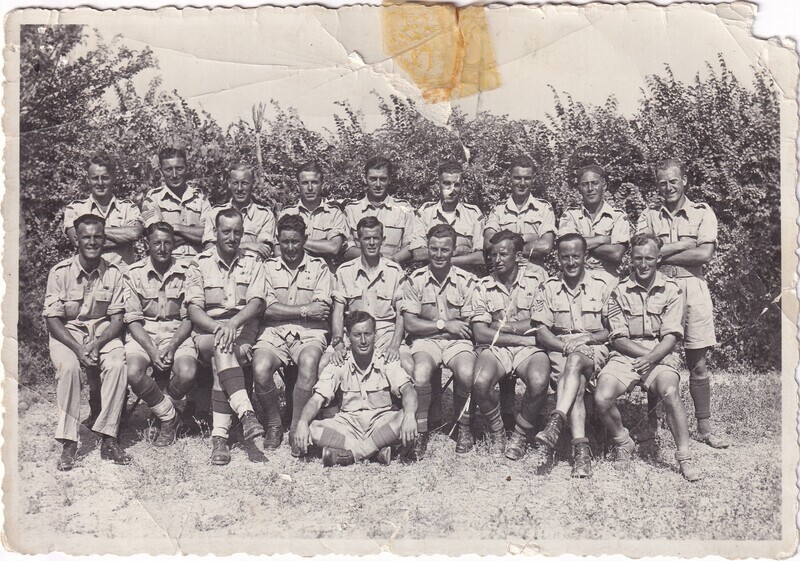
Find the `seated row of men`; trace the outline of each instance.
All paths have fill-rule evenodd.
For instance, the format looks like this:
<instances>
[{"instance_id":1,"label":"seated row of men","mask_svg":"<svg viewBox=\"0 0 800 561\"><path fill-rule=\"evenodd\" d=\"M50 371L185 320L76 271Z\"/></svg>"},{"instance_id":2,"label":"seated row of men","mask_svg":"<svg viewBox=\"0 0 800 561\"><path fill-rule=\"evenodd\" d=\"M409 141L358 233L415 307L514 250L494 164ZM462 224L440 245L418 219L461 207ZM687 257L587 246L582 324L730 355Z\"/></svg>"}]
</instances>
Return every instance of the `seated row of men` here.
<instances>
[{"instance_id":1,"label":"seated row of men","mask_svg":"<svg viewBox=\"0 0 800 561\"><path fill-rule=\"evenodd\" d=\"M56 437L64 443L58 469L69 470L75 465L81 366L100 371L102 407L91 429L102 436L101 455L123 465L131 461L116 439L126 381L162 422L154 446L173 444L182 420L176 408L194 381L198 359L212 366L212 464L229 463L228 433L235 414L241 421L247 454L255 461L264 458L254 442L263 435L264 449L279 447L283 433L274 376L278 368L296 363L298 370L290 435L293 455L306 454L310 445L322 447L325 465L344 464L371 457L388 464L392 445L403 443L402 458L422 459L426 453L432 373L444 365L455 373L456 452L466 453L475 445L469 426L475 403L486 419L490 453L518 460L524 455L551 380L557 382L557 403L545 429L534 436L541 445L552 450L567 420L573 435L574 476L591 476L583 397L586 384L598 373L594 406L613 437L616 464L626 467L634 445L617 412L614 400L639 382L664 402L678 449L676 457L687 480L701 477L691 459L686 413L677 391L679 380L674 350L683 333L684 297L679 285L657 272L662 240L648 233L632 238L632 277L618 285L585 270L587 242L579 233L565 234L556 243L561 275L550 280L543 269L522 259L526 241L517 233L502 229L489 239L493 273L481 280L452 264L458 237L452 225L435 225L427 234L428 266L406 277L400 267L380 256L385 227L376 217L362 217L357 226L361 258L341 266L334 277L325 262L304 250L308 239L304 219L294 214L281 217L277 226L280 257L261 260L240 250L245 220L237 209L222 209L215 217L215 245L187 262L174 258L175 229L162 220L147 227L148 256L125 271L101 258L105 239L103 219L87 213L74 221L78 255L55 266L50 273L44 309L57 376L60 416ZM511 438L505 436L495 387L501 379L516 374L527 387ZM265 413L266 430L256 417L242 369L251 363L256 397ZM150 365L173 373L164 393L145 372ZM316 420L317 414L339 394L341 410L331 418ZM402 398L402 412L392 408L392 394Z\"/></svg>"},{"instance_id":2,"label":"seated row of men","mask_svg":"<svg viewBox=\"0 0 800 561\"><path fill-rule=\"evenodd\" d=\"M534 160L524 155L513 158L508 167L509 199L491 209L485 219L481 209L462 200L464 170L457 162L444 163L437 172L438 201L426 202L416 211L392 194L393 162L379 156L366 160L363 181L366 194L360 199L340 204L324 198L324 175L320 166L310 161L297 169L298 203L283 209L278 216L300 215L307 225L305 249L310 255L324 259L332 272L342 260L352 263L362 254L357 224L366 216L377 217L385 229L380 252L386 262L428 261L425 234L436 224L450 224L458 234L452 264L481 276L492 237L502 229L522 235L522 257L541 266L545 256L552 251L555 237L579 232L587 242L586 267L612 284L619 282L619 266L630 241L631 227L626 214L605 201L606 175L601 166L589 165L576 170L574 180L582 204L566 210L557 222L551 204L532 195L535 176ZM248 165L233 165L228 174L229 202L212 208L203 194L188 184L188 161L184 151L168 147L157 155L164 184L146 194L140 206L114 197L116 173L113 161L106 157L92 158L87 168L91 196L66 206L63 231L75 242L75 218L82 214L95 214L106 219L105 258L116 263L132 264L135 257L133 245L145 228L160 220L172 224L175 234L175 256L187 260L215 244L214 218L221 209L236 208L244 216L243 252L261 259L279 254L273 210L253 201L254 170ZM662 240L660 272L674 280L686 294L687 304L682 345L685 351L699 439L715 448L727 447L730 443L712 429L710 378L706 366L706 351L716 344L712 303L702 267L714 257L718 224L713 211L707 204L690 201L686 196L688 181L683 163L668 158L655 166L655 184L664 201L641 212L634 231L653 233ZM514 381L504 380L500 385L501 414L507 429L514 426ZM100 408L99 379L89 376L92 417ZM344 273L352 276L350 298L359 298L364 276L351 268ZM650 417L650 428L637 435L641 438L652 438L654 417ZM344 336L341 326L333 325L333 338ZM376 288L377 304L388 298ZM392 290L392 283L380 281L382 290ZM308 382L302 382L300 388L308 392ZM397 276L396 268L385 275Z\"/></svg>"}]
</instances>

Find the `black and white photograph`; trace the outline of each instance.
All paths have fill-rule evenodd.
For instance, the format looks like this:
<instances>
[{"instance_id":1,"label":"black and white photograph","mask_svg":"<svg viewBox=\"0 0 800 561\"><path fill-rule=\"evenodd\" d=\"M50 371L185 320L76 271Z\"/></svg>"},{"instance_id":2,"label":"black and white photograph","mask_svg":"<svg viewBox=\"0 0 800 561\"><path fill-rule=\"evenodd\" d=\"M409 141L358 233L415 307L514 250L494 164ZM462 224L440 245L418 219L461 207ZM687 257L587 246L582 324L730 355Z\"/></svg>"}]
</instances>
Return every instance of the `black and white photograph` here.
<instances>
[{"instance_id":1,"label":"black and white photograph","mask_svg":"<svg viewBox=\"0 0 800 561\"><path fill-rule=\"evenodd\" d=\"M5 21L4 370L4 535L8 549L22 553L112 554L473 554L788 557L797 549L797 232L796 163L798 58L795 43L753 36L754 4L431 5L387 2L382 6L14 10Z\"/></svg>"}]
</instances>

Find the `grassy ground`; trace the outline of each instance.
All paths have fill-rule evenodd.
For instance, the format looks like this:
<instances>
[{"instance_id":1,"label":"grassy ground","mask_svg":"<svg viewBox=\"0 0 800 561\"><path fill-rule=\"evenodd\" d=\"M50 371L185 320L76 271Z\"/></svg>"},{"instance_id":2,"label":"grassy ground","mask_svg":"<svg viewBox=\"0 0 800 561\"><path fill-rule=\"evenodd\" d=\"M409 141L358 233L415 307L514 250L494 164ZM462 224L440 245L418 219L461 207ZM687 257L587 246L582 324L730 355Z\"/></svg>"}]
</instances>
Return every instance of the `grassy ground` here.
<instances>
[{"instance_id":1,"label":"grassy ground","mask_svg":"<svg viewBox=\"0 0 800 561\"><path fill-rule=\"evenodd\" d=\"M304 464L292 459L287 446L269 455L268 464L249 464L242 449L235 449L231 465L216 468L209 464L210 440L207 436L183 439L167 450L152 449L141 437L146 426L146 408L140 407L123 433L123 440L135 462L127 467L103 462L87 434L81 445L79 467L67 474L53 469L60 449L52 437L57 415L49 390L37 393L20 387L18 533L11 548L31 552L58 550L101 552L105 540L111 548L135 551L202 551L216 544L261 538L284 539L310 538L391 540L396 539L445 538L458 540L639 539L763 540L780 538L780 380L778 374L752 375L725 373L714 377L714 418L737 445L718 452L694 441L693 450L706 478L695 485L685 482L677 470L671 436L662 426L658 436L659 451L655 458L637 457L630 472L621 476L605 459L598 462L591 480L571 480L569 462L559 461L549 475L535 475L536 457L530 454L520 462L492 459L481 446L470 455L455 457L454 443L441 433L432 438L429 457L414 466L366 464L326 470L319 460ZM645 412L638 394L624 405L623 413L629 425L641 419ZM684 387L684 397L691 414L691 401ZM125 536L133 538L123 542L113 539Z\"/></svg>"}]
</instances>

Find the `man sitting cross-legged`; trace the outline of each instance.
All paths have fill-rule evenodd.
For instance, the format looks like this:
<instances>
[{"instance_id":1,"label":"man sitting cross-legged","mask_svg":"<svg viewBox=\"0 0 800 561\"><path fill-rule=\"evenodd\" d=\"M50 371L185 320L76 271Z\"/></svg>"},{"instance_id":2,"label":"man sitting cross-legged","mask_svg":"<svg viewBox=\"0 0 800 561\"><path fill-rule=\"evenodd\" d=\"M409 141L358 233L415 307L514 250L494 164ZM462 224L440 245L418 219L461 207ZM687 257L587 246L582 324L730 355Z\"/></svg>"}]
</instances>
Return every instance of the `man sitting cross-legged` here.
<instances>
[{"instance_id":1,"label":"man sitting cross-legged","mask_svg":"<svg viewBox=\"0 0 800 561\"><path fill-rule=\"evenodd\" d=\"M587 380L605 364L608 356L607 342L608 332L603 325L603 313L613 285L603 276L596 276L585 270L586 241L579 233L569 233L559 238L556 243L558 260L561 268L561 278L551 278L542 285L533 306L531 317L533 324L538 327L537 336L539 344L549 351L551 379L557 380L557 403L545 429L537 434L536 441L551 450L555 448L563 426L568 418L571 431L574 463L572 477L591 477L591 454L585 432L585 417L584 396Z\"/></svg>"},{"instance_id":2,"label":"man sitting cross-legged","mask_svg":"<svg viewBox=\"0 0 800 561\"><path fill-rule=\"evenodd\" d=\"M500 411L498 396L495 387L505 377L515 374L523 380L527 389L511 438L510 448L515 449L525 443L533 430L536 416L546 402L549 379L549 361L546 353L539 347L535 336L526 332L530 330L530 310L541 283L548 278L543 268L533 264L520 265L524 243L522 235L506 230L501 230L493 235L490 241L490 250L494 266L492 275L482 278L474 294L472 328L476 344L482 347L475 366L475 380L473 391L488 426L490 443L490 455L501 456L506 452L506 438Z\"/></svg>"},{"instance_id":3,"label":"man sitting cross-legged","mask_svg":"<svg viewBox=\"0 0 800 561\"><path fill-rule=\"evenodd\" d=\"M306 453L310 445L323 447L323 462L324 466L345 465L373 457L383 465L391 462L391 446L399 444L408 445L414 442L417 434L416 412L417 408L417 396L411 379L397 360L387 364L385 356L375 350L375 319L365 311L354 311L348 315L345 322L350 345L350 354L342 366L330 364L323 370L314 388L314 393L303 409L295 431L293 444ZM341 395L341 409L334 417L322 420L313 420L322 408L327 405L338 391ZM402 411L392 409L392 395L402 398Z\"/></svg>"},{"instance_id":4,"label":"man sitting cross-legged","mask_svg":"<svg viewBox=\"0 0 800 561\"><path fill-rule=\"evenodd\" d=\"M595 396L596 410L614 440L615 468L628 469L635 445L623 423L615 402L618 397L639 383L664 403L668 422L677 447L675 455L683 475L689 482L703 478L701 472L691 459L687 414L679 393L680 378L678 372L679 360L675 352L675 346L683 335L685 295L677 284L657 271L660 258L661 240L650 233L633 235L631 242L631 275L612 292L608 305L608 319L613 350L606 365L599 374Z\"/></svg>"}]
</instances>

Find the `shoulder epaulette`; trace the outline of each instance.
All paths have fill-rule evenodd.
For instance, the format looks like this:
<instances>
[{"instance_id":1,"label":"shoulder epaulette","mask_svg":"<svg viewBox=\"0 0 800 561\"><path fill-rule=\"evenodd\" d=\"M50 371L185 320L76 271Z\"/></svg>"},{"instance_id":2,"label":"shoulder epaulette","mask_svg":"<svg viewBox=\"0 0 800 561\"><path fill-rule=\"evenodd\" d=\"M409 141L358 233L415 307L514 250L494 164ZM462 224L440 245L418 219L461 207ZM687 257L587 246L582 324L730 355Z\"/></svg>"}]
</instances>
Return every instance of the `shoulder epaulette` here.
<instances>
[{"instance_id":1,"label":"shoulder epaulette","mask_svg":"<svg viewBox=\"0 0 800 561\"><path fill-rule=\"evenodd\" d=\"M65 267L70 265L73 258L74 257L69 257L65 259L64 259L53 266L53 270Z\"/></svg>"},{"instance_id":2,"label":"shoulder epaulette","mask_svg":"<svg viewBox=\"0 0 800 561\"><path fill-rule=\"evenodd\" d=\"M128 269L131 270L141 268L145 266L149 257L144 257L146 258L137 261L129 266Z\"/></svg>"},{"instance_id":3,"label":"shoulder epaulette","mask_svg":"<svg viewBox=\"0 0 800 561\"><path fill-rule=\"evenodd\" d=\"M390 268L403 271L404 270L402 266L397 263L393 261L388 259L384 259L384 264L389 268ZM357 261L359 260L355 260L353 261Z\"/></svg>"},{"instance_id":4,"label":"shoulder epaulette","mask_svg":"<svg viewBox=\"0 0 800 561\"><path fill-rule=\"evenodd\" d=\"M428 208L432 207L436 205L438 201L426 201L428 202L424 202L419 206L420 210L424 208Z\"/></svg>"},{"instance_id":5,"label":"shoulder epaulette","mask_svg":"<svg viewBox=\"0 0 800 561\"><path fill-rule=\"evenodd\" d=\"M660 203L650 203L648 206L649 209L657 210L661 208L662 204Z\"/></svg>"},{"instance_id":6,"label":"shoulder epaulette","mask_svg":"<svg viewBox=\"0 0 800 561\"><path fill-rule=\"evenodd\" d=\"M465 208L476 211L480 213L482 213L482 211L479 206L471 203L463 202L462 203L462 204Z\"/></svg>"},{"instance_id":7,"label":"shoulder epaulette","mask_svg":"<svg viewBox=\"0 0 800 561\"><path fill-rule=\"evenodd\" d=\"M212 205L212 209L220 209L231 206L230 205L230 203L220 203L222 204L218 204Z\"/></svg>"},{"instance_id":8,"label":"shoulder epaulette","mask_svg":"<svg viewBox=\"0 0 800 561\"><path fill-rule=\"evenodd\" d=\"M708 203L695 201L693 203L696 208L707 209L711 209L710 205L706 204Z\"/></svg>"},{"instance_id":9,"label":"shoulder epaulette","mask_svg":"<svg viewBox=\"0 0 800 561\"><path fill-rule=\"evenodd\" d=\"M197 259L204 258L208 258L212 256L213 254L214 248L213 246L199 253L194 257Z\"/></svg>"},{"instance_id":10,"label":"shoulder epaulette","mask_svg":"<svg viewBox=\"0 0 800 561\"><path fill-rule=\"evenodd\" d=\"M424 267L422 268L416 269L411 272L409 276L413 278L415 278L422 275L426 272L427 268L428 267Z\"/></svg>"}]
</instances>

